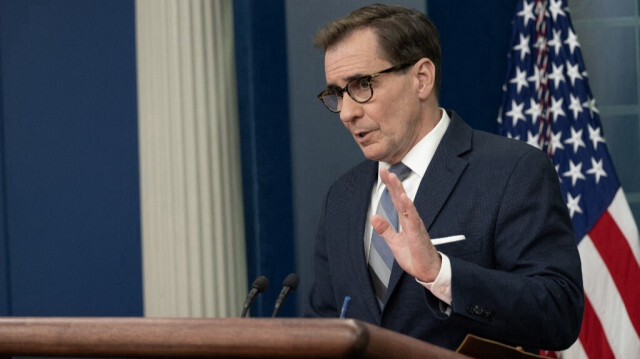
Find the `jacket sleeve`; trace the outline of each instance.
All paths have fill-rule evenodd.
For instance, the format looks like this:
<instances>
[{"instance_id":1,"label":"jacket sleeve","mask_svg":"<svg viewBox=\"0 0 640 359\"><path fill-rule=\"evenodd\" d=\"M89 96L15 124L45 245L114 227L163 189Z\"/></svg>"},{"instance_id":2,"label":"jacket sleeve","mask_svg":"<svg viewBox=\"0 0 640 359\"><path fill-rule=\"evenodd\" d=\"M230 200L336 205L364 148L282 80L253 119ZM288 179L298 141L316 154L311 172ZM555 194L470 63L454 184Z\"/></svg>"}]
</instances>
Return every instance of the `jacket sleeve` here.
<instances>
[{"instance_id":1,"label":"jacket sleeve","mask_svg":"<svg viewBox=\"0 0 640 359\"><path fill-rule=\"evenodd\" d=\"M325 233L326 210L329 194L324 201L318 226L314 262L315 279L310 292L304 311L304 317L337 317L337 306L334 298L333 289L331 282Z\"/></svg>"},{"instance_id":2,"label":"jacket sleeve","mask_svg":"<svg viewBox=\"0 0 640 359\"><path fill-rule=\"evenodd\" d=\"M580 258L577 249L570 217L561 193L556 171L547 157L539 151L527 151L514 166L504 188L499 204L493 239L486 242L494 256L494 268L487 268L460 258L450 257L452 272L452 312L451 319L466 327L469 332L517 345L554 350L566 349L577 339L581 325L584 303Z\"/></svg>"}]
</instances>

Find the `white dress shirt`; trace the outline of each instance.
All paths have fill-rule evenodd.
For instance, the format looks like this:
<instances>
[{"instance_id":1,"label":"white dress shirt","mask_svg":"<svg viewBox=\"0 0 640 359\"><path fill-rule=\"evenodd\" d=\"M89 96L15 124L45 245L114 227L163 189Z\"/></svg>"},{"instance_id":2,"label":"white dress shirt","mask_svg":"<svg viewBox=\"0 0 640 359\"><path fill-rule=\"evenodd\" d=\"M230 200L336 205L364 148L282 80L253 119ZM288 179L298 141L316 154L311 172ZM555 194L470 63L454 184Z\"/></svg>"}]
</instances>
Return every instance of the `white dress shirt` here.
<instances>
[{"instance_id":1,"label":"white dress shirt","mask_svg":"<svg viewBox=\"0 0 640 359\"><path fill-rule=\"evenodd\" d=\"M451 120L445 110L441 109L442 115L437 125L408 152L402 160L405 165L411 169L411 173L402 183L407 195L413 202L420 184L440 142ZM450 306L452 301L451 286L451 269L450 262L447 256L441 253L442 260L442 264L440 272L434 282L428 283L415 279L433 293L432 294ZM377 206L385 186L380 179L379 170L382 168L389 168L390 164L383 162L379 162L378 179L372 190L371 202L368 210L364 242L366 259L368 261L373 229L370 223L370 219L376 212Z\"/></svg>"}]
</instances>

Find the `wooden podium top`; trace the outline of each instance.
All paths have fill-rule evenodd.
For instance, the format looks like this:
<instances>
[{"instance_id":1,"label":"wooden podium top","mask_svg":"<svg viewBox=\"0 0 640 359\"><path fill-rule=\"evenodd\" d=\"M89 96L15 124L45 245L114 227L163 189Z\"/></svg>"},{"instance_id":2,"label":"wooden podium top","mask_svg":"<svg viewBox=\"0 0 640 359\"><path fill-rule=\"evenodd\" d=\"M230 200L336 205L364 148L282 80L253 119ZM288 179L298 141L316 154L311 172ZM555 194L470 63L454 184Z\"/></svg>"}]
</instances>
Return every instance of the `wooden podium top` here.
<instances>
[{"instance_id":1,"label":"wooden podium top","mask_svg":"<svg viewBox=\"0 0 640 359\"><path fill-rule=\"evenodd\" d=\"M230 358L424 358L469 358L462 355L401 334L358 321L345 319L292 319L196 318L75 318L71 317L39 318L8 317L0 319L0 358L12 356L68 356L117 357L207 357Z\"/></svg>"}]
</instances>

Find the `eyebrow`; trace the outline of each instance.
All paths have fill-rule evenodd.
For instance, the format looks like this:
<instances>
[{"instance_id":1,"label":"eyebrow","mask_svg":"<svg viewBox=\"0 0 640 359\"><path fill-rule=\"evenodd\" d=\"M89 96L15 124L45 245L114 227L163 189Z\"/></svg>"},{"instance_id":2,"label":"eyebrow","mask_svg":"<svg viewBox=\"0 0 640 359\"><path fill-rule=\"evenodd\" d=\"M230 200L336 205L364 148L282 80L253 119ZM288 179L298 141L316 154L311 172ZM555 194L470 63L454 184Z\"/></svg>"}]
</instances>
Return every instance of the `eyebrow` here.
<instances>
[{"instance_id":1,"label":"eyebrow","mask_svg":"<svg viewBox=\"0 0 640 359\"><path fill-rule=\"evenodd\" d=\"M345 79L346 83L347 84L352 81L356 79L366 77L371 75L369 74L355 74L350 76ZM342 89L343 87L337 85L332 83L328 83L327 85L327 89L331 89L333 88L338 89Z\"/></svg>"},{"instance_id":2,"label":"eyebrow","mask_svg":"<svg viewBox=\"0 0 640 359\"><path fill-rule=\"evenodd\" d=\"M326 88L321 92L332 91L338 91L343 89L335 85L331 84L327 84Z\"/></svg>"},{"instance_id":3,"label":"eyebrow","mask_svg":"<svg viewBox=\"0 0 640 359\"><path fill-rule=\"evenodd\" d=\"M364 77L370 76L370 74L356 74L351 76L346 79L347 83L348 83L356 79Z\"/></svg>"}]
</instances>

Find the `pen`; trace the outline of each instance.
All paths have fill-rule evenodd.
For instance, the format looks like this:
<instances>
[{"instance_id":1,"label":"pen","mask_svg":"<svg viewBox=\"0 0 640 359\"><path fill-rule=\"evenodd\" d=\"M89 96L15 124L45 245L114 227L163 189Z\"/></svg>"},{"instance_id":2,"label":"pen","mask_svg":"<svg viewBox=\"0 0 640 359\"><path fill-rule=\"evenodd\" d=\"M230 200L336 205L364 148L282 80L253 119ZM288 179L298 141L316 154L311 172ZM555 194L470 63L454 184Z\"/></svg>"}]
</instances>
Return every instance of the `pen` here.
<instances>
[{"instance_id":1,"label":"pen","mask_svg":"<svg viewBox=\"0 0 640 359\"><path fill-rule=\"evenodd\" d=\"M342 306L339 318L345 318L350 300L351 299L350 296L345 296Z\"/></svg>"}]
</instances>

